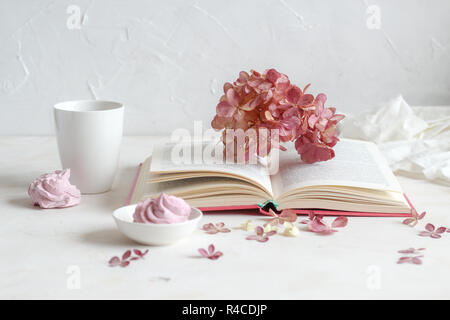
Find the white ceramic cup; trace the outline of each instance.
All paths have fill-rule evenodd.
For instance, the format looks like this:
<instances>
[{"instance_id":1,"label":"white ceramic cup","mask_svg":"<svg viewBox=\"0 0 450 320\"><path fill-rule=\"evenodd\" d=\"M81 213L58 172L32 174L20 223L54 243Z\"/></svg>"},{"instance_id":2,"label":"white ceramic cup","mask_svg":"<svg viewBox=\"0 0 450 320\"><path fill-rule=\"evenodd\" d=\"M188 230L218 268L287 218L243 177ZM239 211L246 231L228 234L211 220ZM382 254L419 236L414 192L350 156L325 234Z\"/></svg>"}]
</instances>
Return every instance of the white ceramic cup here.
<instances>
[{"instance_id":1,"label":"white ceramic cup","mask_svg":"<svg viewBox=\"0 0 450 320\"><path fill-rule=\"evenodd\" d=\"M63 169L70 168L71 172L70 182L78 187L83 194L101 193L110 190L118 167L119 153L123 129L123 120L124 108L121 103L109 101L91 100L80 100L76 101L68 101L59 103L54 106L54 114L58 147Z\"/></svg>"}]
</instances>

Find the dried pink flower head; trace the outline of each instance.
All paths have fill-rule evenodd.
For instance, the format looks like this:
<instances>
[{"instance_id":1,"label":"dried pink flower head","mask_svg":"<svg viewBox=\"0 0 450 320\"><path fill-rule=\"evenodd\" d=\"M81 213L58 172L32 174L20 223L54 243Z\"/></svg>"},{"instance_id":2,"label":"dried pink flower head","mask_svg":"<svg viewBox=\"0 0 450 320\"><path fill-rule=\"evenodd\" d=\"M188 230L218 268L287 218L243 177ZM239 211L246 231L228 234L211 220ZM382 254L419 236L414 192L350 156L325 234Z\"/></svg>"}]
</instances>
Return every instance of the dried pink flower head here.
<instances>
[{"instance_id":1,"label":"dried pink flower head","mask_svg":"<svg viewBox=\"0 0 450 320\"><path fill-rule=\"evenodd\" d=\"M288 77L274 69L269 69L262 73L252 70L248 73L242 70L234 83L225 83L223 88L224 92L216 108L216 114L211 124L214 129L222 132L222 142L224 143L226 156L232 155L239 161L246 160L255 155L266 156L272 148L286 149L279 143L295 141L295 147L304 162L309 163L328 160L334 157L333 147L338 142L337 133L337 123L345 117L336 113L336 108L325 108L326 94L320 93L315 97L311 94L306 93L309 83L303 90L290 83ZM239 146L235 136L227 136L227 129L242 129L241 134L246 136ZM244 159L237 159L236 154L239 149L245 150ZM279 135L272 135L273 129L278 130Z\"/></svg>"}]
</instances>

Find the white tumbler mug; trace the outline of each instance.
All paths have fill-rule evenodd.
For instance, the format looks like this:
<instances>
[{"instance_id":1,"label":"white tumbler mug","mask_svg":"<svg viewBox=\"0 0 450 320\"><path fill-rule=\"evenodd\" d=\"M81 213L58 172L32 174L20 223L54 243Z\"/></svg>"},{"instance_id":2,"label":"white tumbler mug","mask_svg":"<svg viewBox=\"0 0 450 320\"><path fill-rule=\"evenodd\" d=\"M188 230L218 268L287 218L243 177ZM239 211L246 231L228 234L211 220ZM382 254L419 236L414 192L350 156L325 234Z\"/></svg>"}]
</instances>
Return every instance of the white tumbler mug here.
<instances>
[{"instance_id":1,"label":"white tumbler mug","mask_svg":"<svg viewBox=\"0 0 450 320\"><path fill-rule=\"evenodd\" d=\"M57 140L60 158L64 169L70 168L71 172L70 182L78 187L83 194L101 193L110 190L118 167L119 151L122 137L124 108L122 104L110 101L90 100L80 100L57 103L54 107L54 114Z\"/></svg>"}]
</instances>

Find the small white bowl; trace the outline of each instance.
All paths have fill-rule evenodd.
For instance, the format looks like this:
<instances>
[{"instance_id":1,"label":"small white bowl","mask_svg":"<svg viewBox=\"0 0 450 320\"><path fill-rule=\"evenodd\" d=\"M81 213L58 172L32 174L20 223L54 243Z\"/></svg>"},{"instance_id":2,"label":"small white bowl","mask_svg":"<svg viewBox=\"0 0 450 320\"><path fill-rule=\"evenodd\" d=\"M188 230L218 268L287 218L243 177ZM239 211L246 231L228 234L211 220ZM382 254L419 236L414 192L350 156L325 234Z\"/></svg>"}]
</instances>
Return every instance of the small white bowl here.
<instances>
[{"instance_id":1,"label":"small white bowl","mask_svg":"<svg viewBox=\"0 0 450 320\"><path fill-rule=\"evenodd\" d=\"M179 223L169 224L151 224L137 223L133 222L133 215L137 204L122 207L113 211L113 217L120 231L129 238L140 243L150 245L164 245L171 244L190 235L196 228L202 217L202 212L196 208L191 208L191 212L187 221Z\"/></svg>"}]
</instances>

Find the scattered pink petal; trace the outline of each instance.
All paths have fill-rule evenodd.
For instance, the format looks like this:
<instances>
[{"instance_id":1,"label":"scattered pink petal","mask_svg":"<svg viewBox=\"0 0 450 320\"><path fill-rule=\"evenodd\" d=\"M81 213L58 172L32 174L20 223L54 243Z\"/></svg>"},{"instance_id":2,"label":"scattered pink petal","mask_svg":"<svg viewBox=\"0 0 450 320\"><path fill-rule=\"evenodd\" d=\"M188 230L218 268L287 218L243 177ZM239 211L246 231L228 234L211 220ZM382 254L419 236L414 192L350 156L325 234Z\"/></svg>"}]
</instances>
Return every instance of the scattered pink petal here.
<instances>
[{"instance_id":1,"label":"scattered pink petal","mask_svg":"<svg viewBox=\"0 0 450 320\"><path fill-rule=\"evenodd\" d=\"M109 265L112 267L120 266L122 267L126 267L131 263L129 262L133 261L140 259L143 259L146 254L147 254L149 250L148 249L143 252L137 249L133 249L133 251L129 250L125 251L122 256L122 259L116 256L112 257L109 261ZM132 256L132 251L135 255L136 256Z\"/></svg>"},{"instance_id":2,"label":"scattered pink petal","mask_svg":"<svg viewBox=\"0 0 450 320\"><path fill-rule=\"evenodd\" d=\"M223 253L219 251L215 251L215 247L212 243L208 246L208 250L202 249L204 248L199 248L198 251L202 256L211 260L216 260L223 255Z\"/></svg>"},{"instance_id":3,"label":"scattered pink petal","mask_svg":"<svg viewBox=\"0 0 450 320\"><path fill-rule=\"evenodd\" d=\"M248 240L255 240L259 242L267 242L269 239L269 237L277 233L276 231L271 231L266 233L264 232L264 228L260 226L257 226L255 229L255 235L251 235L245 238Z\"/></svg>"},{"instance_id":4,"label":"scattered pink petal","mask_svg":"<svg viewBox=\"0 0 450 320\"><path fill-rule=\"evenodd\" d=\"M436 233L441 234L445 232L446 232L447 228L445 227L439 227L436 231Z\"/></svg>"},{"instance_id":5,"label":"scattered pink petal","mask_svg":"<svg viewBox=\"0 0 450 320\"><path fill-rule=\"evenodd\" d=\"M401 257L397 262L398 264L409 263L420 265L422 264L422 262L421 258L423 258L423 256L415 256L413 257Z\"/></svg>"},{"instance_id":6,"label":"scattered pink petal","mask_svg":"<svg viewBox=\"0 0 450 320\"><path fill-rule=\"evenodd\" d=\"M333 230L325 223L320 219L314 219L307 224L309 230L313 232L320 233L329 234L333 232Z\"/></svg>"},{"instance_id":7,"label":"scattered pink petal","mask_svg":"<svg viewBox=\"0 0 450 320\"><path fill-rule=\"evenodd\" d=\"M208 252L204 249L203 248L199 248L198 250L201 255L207 258L209 256Z\"/></svg>"},{"instance_id":8,"label":"scattered pink petal","mask_svg":"<svg viewBox=\"0 0 450 320\"><path fill-rule=\"evenodd\" d=\"M448 228L444 227L440 227L436 229L434 225L430 223L428 223L425 227L425 231L423 231L419 232L419 236L426 237L430 237L434 239L438 239L442 237L442 234L446 232Z\"/></svg>"},{"instance_id":9,"label":"scattered pink petal","mask_svg":"<svg viewBox=\"0 0 450 320\"><path fill-rule=\"evenodd\" d=\"M416 225L417 225L418 221L423 219L425 217L426 213L425 211L420 214L417 213L416 209L412 208L411 211L412 216L413 217L404 219L402 223L410 226L413 227Z\"/></svg>"},{"instance_id":10,"label":"scattered pink petal","mask_svg":"<svg viewBox=\"0 0 450 320\"><path fill-rule=\"evenodd\" d=\"M409 249L399 250L398 253L407 254L417 254L427 249L423 248L417 248L419 249L411 248L407 248Z\"/></svg>"},{"instance_id":11,"label":"scattered pink petal","mask_svg":"<svg viewBox=\"0 0 450 320\"><path fill-rule=\"evenodd\" d=\"M341 217L336 218L332 223L331 227L333 228L337 228L344 227L346 226L348 222L348 218L344 216L339 216Z\"/></svg>"},{"instance_id":12,"label":"scattered pink petal","mask_svg":"<svg viewBox=\"0 0 450 320\"><path fill-rule=\"evenodd\" d=\"M287 209L282 211L278 216L272 209L269 209L269 213L274 217L267 223L273 226L280 225L284 224L285 222L294 223L297 219L297 214L292 210Z\"/></svg>"},{"instance_id":13,"label":"scattered pink petal","mask_svg":"<svg viewBox=\"0 0 450 320\"><path fill-rule=\"evenodd\" d=\"M414 218L406 218L408 219L404 219L402 223L408 225L412 225L413 223L417 223L417 220Z\"/></svg>"},{"instance_id":14,"label":"scattered pink petal","mask_svg":"<svg viewBox=\"0 0 450 320\"><path fill-rule=\"evenodd\" d=\"M121 267L127 267L130 263L130 261L126 261L122 260L120 264Z\"/></svg>"},{"instance_id":15,"label":"scattered pink petal","mask_svg":"<svg viewBox=\"0 0 450 320\"><path fill-rule=\"evenodd\" d=\"M112 267L114 267L120 265L121 261L117 256L112 257L109 261L109 265Z\"/></svg>"},{"instance_id":16,"label":"scattered pink petal","mask_svg":"<svg viewBox=\"0 0 450 320\"><path fill-rule=\"evenodd\" d=\"M145 256L149 251L148 249L143 252L139 251L141 250L135 249L133 251L135 255L139 258L144 258Z\"/></svg>"},{"instance_id":17,"label":"scattered pink petal","mask_svg":"<svg viewBox=\"0 0 450 320\"><path fill-rule=\"evenodd\" d=\"M131 250L127 250L122 256L122 260L127 260L131 255Z\"/></svg>"},{"instance_id":18,"label":"scattered pink petal","mask_svg":"<svg viewBox=\"0 0 450 320\"><path fill-rule=\"evenodd\" d=\"M220 222L215 224L211 223L210 223L203 225L202 230L206 231L206 233L211 234L215 234L220 232L223 233L227 233L232 231L228 228L226 228L224 223L222 222Z\"/></svg>"},{"instance_id":19,"label":"scattered pink petal","mask_svg":"<svg viewBox=\"0 0 450 320\"><path fill-rule=\"evenodd\" d=\"M309 218L303 220L299 222L302 224L306 224L309 231L322 234L331 234L338 231L333 228L338 228L345 227L348 223L348 218L344 216L340 216L335 219L332 223L331 227L324 221L322 215L316 215L312 212L309 213Z\"/></svg>"}]
</instances>

